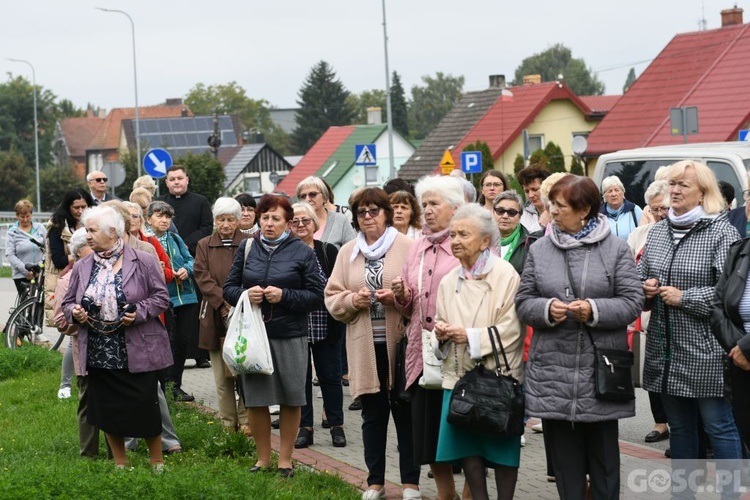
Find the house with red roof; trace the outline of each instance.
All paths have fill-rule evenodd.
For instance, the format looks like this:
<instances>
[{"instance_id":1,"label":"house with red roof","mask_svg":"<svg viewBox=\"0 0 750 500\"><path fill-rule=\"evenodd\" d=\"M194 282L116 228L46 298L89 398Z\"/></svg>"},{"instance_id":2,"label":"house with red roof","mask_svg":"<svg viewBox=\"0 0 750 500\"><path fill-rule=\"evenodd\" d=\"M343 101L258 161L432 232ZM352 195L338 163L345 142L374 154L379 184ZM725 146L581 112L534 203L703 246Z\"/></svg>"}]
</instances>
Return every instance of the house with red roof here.
<instances>
[{"instance_id":1,"label":"house with red roof","mask_svg":"<svg viewBox=\"0 0 750 500\"><path fill-rule=\"evenodd\" d=\"M611 96L590 102L598 104L595 112L583 98L579 98L563 82L529 83L518 86L505 87L504 78L492 75L489 88L483 91L466 93L423 142L399 172L399 176L411 181L417 181L422 176L440 172L439 165L445 150L450 150L457 168L461 168L460 152L469 144L480 140L487 143L492 153L494 168L508 174L512 174L514 161L518 154L524 155L524 130L528 138L529 152L544 148L550 140L560 146L568 164L572 156L572 140L576 135L587 136L607 111L608 102L615 102L618 96Z\"/></svg>"},{"instance_id":2,"label":"house with red roof","mask_svg":"<svg viewBox=\"0 0 750 500\"><path fill-rule=\"evenodd\" d=\"M309 176L314 175L322 178L330 185L334 193L334 198L337 203L346 205L348 198L353 191L361 187L382 186L390 177L390 167L387 125L377 124L330 127L310 149L291 171L276 187L276 192L284 192L293 196L299 182ZM414 151L413 145L397 132L393 131L394 164L398 170ZM365 167L355 165L355 146L362 144L375 144L374 154L378 165Z\"/></svg>"},{"instance_id":3,"label":"house with red roof","mask_svg":"<svg viewBox=\"0 0 750 500\"><path fill-rule=\"evenodd\" d=\"M746 90L750 77L750 25L743 23L743 10L737 7L722 11L722 26L717 29L679 34L674 37L619 100L589 136L585 156L592 166L600 155L624 149L684 143L683 135L673 135L670 123L670 107L698 107L698 133L687 137L688 143L723 142L737 140L739 131L750 127L750 93Z\"/></svg>"}]
</instances>

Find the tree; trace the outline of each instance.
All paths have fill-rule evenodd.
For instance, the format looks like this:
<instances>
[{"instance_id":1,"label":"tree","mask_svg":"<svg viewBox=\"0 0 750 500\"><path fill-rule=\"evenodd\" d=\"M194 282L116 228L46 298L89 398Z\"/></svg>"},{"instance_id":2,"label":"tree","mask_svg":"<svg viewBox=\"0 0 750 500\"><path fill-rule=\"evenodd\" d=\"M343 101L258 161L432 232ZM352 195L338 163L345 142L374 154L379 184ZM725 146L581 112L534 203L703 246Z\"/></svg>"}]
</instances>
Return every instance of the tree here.
<instances>
[{"instance_id":1,"label":"tree","mask_svg":"<svg viewBox=\"0 0 750 500\"><path fill-rule=\"evenodd\" d=\"M392 122L393 128L405 138L409 138L408 111L408 106L403 85L402 87L400 76L395 70L392 75L391 88L391 102Z\"/></svg>"},{"instance_id":2,"label":"tree","mask_svg":"<svg viewBox=\"0 0 750 500\"><path fill-rule=\"evenodd\" d=\"M574 175L582 176L585 174L583 166L578 156L574 155L572 158L569 172Z\"/></svg>"},{"instance_id":3,"label":"tree","mask_svg":"<svg viewBox=\"0 0 750 500\"><path fill-rule=\"evenodd\" d=\"M188 189L193 192L201 194L207 198L212 203L218 198L224 188L225 174L221 163L213 157L210 153L206 151L200 155L188 153L175 161L175 164L184 165L189 178L189 184ZM165 181L166 178L160 178L160 191L162 194L168 192Z\"/></svg>"},{"instance_id":4,"label":"tree","mask_svg":"<svg viewBox=\"0 0 750 500\"><path fill-rule=\"evenodd\" d=\"M409 110L409 129L413 139L424 139L438 124L459 100L463 94L464 76L455 77L437 72L435 78L428 76L422 76L423 86L414 85L411 90L412 100Z\"/></svg>"},{"instance_id":5,"label":"tree","mask_svg":"<svg viewBox=\"0 0 750 500\"><path fill-rule=\"evenodd\" d=\"M270 116L269 105L266 100L256 100L248 97L244 88L233 81L227 84L206 86L202 83L196 84L189 92L183 102L197 115L211 115L215 112L221 115L238 115L245 130L252 130L263 134L265 141L281 154L290 154L290 141L288 135L283 129L274 123Z\"/></svg>"},{"instance_id":6,"label":"tree","mask_svg":"<svg viewBox=\"0 0 750 500\"><path fill-rule=\"evenodd\" d=\"M69 163L61 166L55 165L48 165L40 169L40 191L41 195L42 211L53 211L61 202L66 192L79 187L88 190L84 180L77 177Z\"/></svg>"},{"instance_id":7,"label":"tree","mask_svg":"<svg viewBox=\"0 0 750 500\"><path fill-rule=\"evenodd\" d=\"M520 153L518 153L515 158L514 161L514 172L516 176L523 168L525 168L525 161L523 155Z\"/></svg>"},{"instance_id":8,"label":"tree","mask_svg":"<svg viewBox=\"0 0 750 500\"><path fill-rule=\"evenodd\" d=\"M539 149L531 153L529 160L529 166L533 165L536 166L547 168L548 159L545 154L543 149Z\"/></svg>"},{"instance_id":9,"label":"tree","mask_svg":"<svg viewBox=\"0 0 750 500\"><path fill-rule=\"evenodd\" d=\"M0 184L3 188L0 192L0 210L8 211L13 209L15 203L29 195L28 188L28 176L29 170L24 163L24 159L22 155L13 149L11 152L0 152ZM36 197L29 197L30 200L35 204Z\"/></svg>"},{"instance_id":10,"label":"tree","mask_svg":"<svg viewBox=\"0 0 750 500\"><path fill-rule=\"evenodd\" d=\"M384 90L378 89L364 90L361 94L351 93L347 99L348 105L356 112L353 123L362 124L368 123L367 109L371 107L377 107L381 109L381 123L385 123L387 118L386 101L386 94Z\"/></svg>"},{"instance_id":11,"label":"tree","mask_svg":"<svg viewBox=\"0 0 750 500\"><path fill-rule=\"evenodd\" d=\"M565 84L577 95L602 95L605 89L604 85L582 59L573 58L571 50L559 43L542 52L525 58L515 72L515 84L521 84L525 75L540 74L543 82L556 81L562 74Z\"/></svg>"},{"instance_id":12,"label":"tree","mask_svg":"<svg viewBox=\"0 0 750 500\"><path fill-rule=\"evenodd\" d=\"M625 83L623 87L623 93L627 92L628 90L636 80L636 77L634 68L630 68Z\"/></svg>"},{"instance_id":13,"label":"tree","mask_svg":"<svg viewBox=\"0 0 750 500\"><path fill-rule=\"evenodd\" d=\"M347 99L350 93L336 77L336 73L328 63L321 60L311 70L298 93L299 98L297 102L300 107L296 115L297 128L292 132L292 143L297 153L303 154L332 126L350 125L355 117L356 111L351 106Z\"/></svg>"},{"instance_id":14,"label":"tree","mask_svg":"<svg viewBox=\"0 0 750 500\"><path fill-rule=\"evenodd\" d=\"M549 141L544 149L544 154L547 159L547 168L551 173L560 172L566 172L564 156L560 147L555 142Z\"/></svg>"},{"instance_id":15,"label":"tree","mask_svg":"<svg viewBox=\"0 0 750 500\"><path fill-rule=\"evenodd\" d=\"M138 178L137 163L138 159L135 153L135 148L134 148L120 154L119 161L125 170L126 177L122 184L115 189L115 195L124 200L128 200L134 181ZM163 193L166 191L160 191Z\"/></svg>"}]
</instances>

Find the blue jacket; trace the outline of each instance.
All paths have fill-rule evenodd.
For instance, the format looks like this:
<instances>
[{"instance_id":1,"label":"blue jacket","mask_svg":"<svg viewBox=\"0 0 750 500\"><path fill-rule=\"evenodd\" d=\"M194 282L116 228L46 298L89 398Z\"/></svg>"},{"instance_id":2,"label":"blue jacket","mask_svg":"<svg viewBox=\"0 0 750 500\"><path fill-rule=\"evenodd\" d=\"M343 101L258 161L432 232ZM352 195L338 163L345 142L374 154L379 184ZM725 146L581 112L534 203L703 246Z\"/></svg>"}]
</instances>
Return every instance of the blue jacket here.
<instances>
[{"instance_id":1,"label":"blue jacket","mask_svg":"<svg viewBox=\"0 0 750 500\"><path fill-rule=\"evenodd\" d=\"M167 286L172 304L174 308L184 305L198 303L194 278L194 259L180 236L174 233L168 231L160 238L158 238L169 258L173 271L176 271L184 267L188 272L188 279L178 284L176 279L169 283Z\"/></svg>"},{"instance_id":2,"label":"blue jacket","mask_svg":"<svg viewBox=\"0 0 750 500\"><path fill-rule=\"evenodd\" d=\"M129 326L125 327L125 334L129 373L153 371L171 366L173 362L168 334L158 316L169 307L169 298L164 280L154 277L164 275L160 265L152 255L134 249L125 244L122 260L122 287L128 302L136 305L136 320ZM93 254L77 262L73 268L68 289L62 303L62 309L69 324L77 324L72 318L72 309L76 304L80 304L84 293L89 283L94 263ZM88 328L86 324L78 324L79 373L86 373Z\"/></svg>"},{"instance_id":3,"label":"blue jacket","mask_svg":"<svg viewBox=\"0 0 750 500\"><path fill-rule=\"evenodd\" d=\"M607 211L607 204L603 203L600 209L600 213L606 216L609 221L612 234L626 241L630 233L637 227L642 216L642 209L633 203L626 199L621 210L614 216Z\"/></svg>"},{"instance_id":4,"label":"blue jacket","mask_svg":"<svg viewBox=\"0 0 750 500\"><path fill-rule=\"evenodd\" d=\"M242 292L257 285L262 287L273 286L282 289L281 303L271 304L264 299L261 306L267 332L268 338L288 338L308 336L308 313L324 306L324 292L325 284L319 273L315 252L296 237L291 235L285 240L270 254L260 241L259 234L243 241L237 251L230 271L223 288L224 299L231 305L236 305ZM245 262L245 246L251 240L253 245Z\"/></svg>"}]
</instances>

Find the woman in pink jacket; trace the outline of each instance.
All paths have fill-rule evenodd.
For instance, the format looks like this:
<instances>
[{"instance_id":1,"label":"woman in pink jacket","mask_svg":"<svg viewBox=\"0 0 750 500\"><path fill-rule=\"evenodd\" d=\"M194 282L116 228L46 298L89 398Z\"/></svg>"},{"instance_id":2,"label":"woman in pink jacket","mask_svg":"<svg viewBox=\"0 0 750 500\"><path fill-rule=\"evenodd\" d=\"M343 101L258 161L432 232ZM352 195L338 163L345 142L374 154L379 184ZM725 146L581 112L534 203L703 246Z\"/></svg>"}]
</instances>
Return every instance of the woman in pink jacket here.
<instances>
[{"instance_id":1,"label":"woman in pink jacket","mask_svg":"<svg viewBox=\"0 0 750 500\"><path fill-rule=\"evenodd\" d=\"M409 253L401 275L393 281L392 286L396 300L396 305L409 320L407 329L408 343L406 354L406 386L411 395L412 427L414 458L416 465L429 464L435 479L439 499L452 499L456 496L451 463L436 463L437 446L443 398L443 389L425 389L418 383L423 371L421 348L421 329L433 330L435 325L435 315L437 307L437 290L442 278L460 264L451 251L450 222L456 209L465 203L461 184L454 177L424 177L416 186L416 195L423 210L425 234L416 240Z\"/></svg>"}]
</instances>

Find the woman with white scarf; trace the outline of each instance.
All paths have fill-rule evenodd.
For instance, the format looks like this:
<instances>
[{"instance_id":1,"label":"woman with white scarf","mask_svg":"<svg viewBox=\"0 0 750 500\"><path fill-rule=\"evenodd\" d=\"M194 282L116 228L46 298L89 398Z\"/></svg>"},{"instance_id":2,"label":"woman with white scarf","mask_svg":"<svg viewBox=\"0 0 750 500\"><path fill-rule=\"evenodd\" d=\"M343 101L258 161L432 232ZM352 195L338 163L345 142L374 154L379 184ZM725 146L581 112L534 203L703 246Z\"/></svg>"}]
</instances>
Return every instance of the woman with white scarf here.
<instances>
[{"instance_id":1,"label":"woman with white scarf","mask_svg":"<svg viewBox=\"0 0 750 500\"><path fill-rule=\"evenodd\" d=\"M349 367L350 392L353 398L360 397L362 405L362 432L365 460L368 470L368 487L361 498L372 500L385 497L385 462L389 414L393 415L398 439L401 482L404 487L403 498L422 498L419 489L419 467L414 464L412 449L411 415L409 405L401 403L396 404L389 399L394 374L397 343L404 334L399 312L395 308L391 282L400 274L413 240L398 232L393 226L393 211L387 194L382 188L367 188L356 192L350 200L357 237L342 246L325 291L326 306L334 318L347 324L346 345Z\"/></svg>"},{"instance_id":2,"label":"woman with white scarf","mask_svg":"<svg viewBox=\"0 0 750 500\"><path fill-rule=\"evenodd\" d=\"M715 176L708 166L688 159L674 164L667 174L671 204L667 220L655 223L649 233L638 269L646 299L646 308L652 311L647 339L643 386L646 390L661 393L670 429L671 459L699 459L698 434L695 430L699 414L702 418L703 426L710 439L716 459L741 459L742 447L730 403L724 395L723 364L725 353L710 331L711 303L731 244L739 238L737 232L729 223Z\"/></svg>"}]
</instances>

